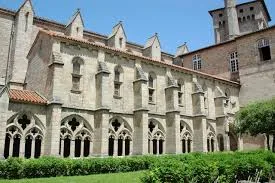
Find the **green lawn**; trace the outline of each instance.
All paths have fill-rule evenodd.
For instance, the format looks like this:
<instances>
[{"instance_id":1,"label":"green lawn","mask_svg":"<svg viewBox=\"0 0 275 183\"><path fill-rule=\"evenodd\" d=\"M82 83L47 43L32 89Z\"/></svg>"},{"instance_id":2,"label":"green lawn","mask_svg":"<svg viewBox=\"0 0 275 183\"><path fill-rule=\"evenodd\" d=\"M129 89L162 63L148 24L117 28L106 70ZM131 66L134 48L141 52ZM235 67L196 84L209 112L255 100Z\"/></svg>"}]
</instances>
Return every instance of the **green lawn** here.
<instances>
[{"instance_id":1,"label":"green lawn","mask_svg":"<svg viewBox=\"0 0 275 183\"><path fill-rule=\"evenodd\" d=\"M143 176L144 172L145 171L140 171L138 172L123 173L109 174L102 174L86 176L63 177L46 178L32 179L12 180L0 180L0 183L141 183L140 178L141 177Z\"/></svg>"}]
</instances>

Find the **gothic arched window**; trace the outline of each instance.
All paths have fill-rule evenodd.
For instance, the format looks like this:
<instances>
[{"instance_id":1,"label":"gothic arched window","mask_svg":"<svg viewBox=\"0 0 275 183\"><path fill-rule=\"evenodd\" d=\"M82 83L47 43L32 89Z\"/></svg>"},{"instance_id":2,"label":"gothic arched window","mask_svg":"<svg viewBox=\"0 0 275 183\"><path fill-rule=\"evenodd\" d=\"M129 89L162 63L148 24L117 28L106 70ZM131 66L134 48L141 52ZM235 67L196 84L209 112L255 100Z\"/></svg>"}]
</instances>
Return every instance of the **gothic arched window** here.
<instances>
[{"instance_id":1,"label":"gothic arched window","mask_svg":"<svg viewBox=\"0 0 275 183\"><path fill-rule=\"evenodd\" d=\"M80 85L82 76L81 69L81 65L85 62L79 57L75 57L72 61L73 66L72 77L72 92L76 92L79 93L80 91Z\"/></svg>"}]
</instances>

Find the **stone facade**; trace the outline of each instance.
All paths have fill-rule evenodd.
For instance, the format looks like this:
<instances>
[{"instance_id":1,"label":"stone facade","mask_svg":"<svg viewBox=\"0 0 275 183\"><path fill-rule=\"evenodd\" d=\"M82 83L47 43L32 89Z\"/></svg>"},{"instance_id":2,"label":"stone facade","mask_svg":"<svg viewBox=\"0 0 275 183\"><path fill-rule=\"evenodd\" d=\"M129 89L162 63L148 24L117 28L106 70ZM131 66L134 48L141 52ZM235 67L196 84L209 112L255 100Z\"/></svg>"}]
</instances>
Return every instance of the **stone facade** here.
<instances>
[{"instance_id":1,"label":"stone facade","mask_svg":"<svg viewBox=\"0 0 275 183\"><path fill-rule=\"evenodd\" d=\"M242 93L240 82L233 81L227 69L227 61L224 54L238 50L246 49L242 45L254 40L272 29L265 30L242 37L237 37L226 43L203 49L196 52L189 52L186 44L179 47L176 56L161 51L160 42L157 34L148 39L147 43L143 46L128 42L122 22L115 25L109 36L102 35L85 30L83 19L78 9L67 25L35 17L31 1L27 0L16 12L0 8L0 20L1 24L0 37L2 37L0 64L5 69L1 72L0 105L0 153L0 157L17 156L29 158L44 155L67 157L110 156L119 156L153 154L176 154L192 152L206 152L242 149L247 142L236 136L230 129L230 124L234 122L234 115L239 109L239 101L248 100L251 96L250 92ZM201 53L201 58L212 60L207 65L216 64L217 69L206 68L203 60L201 67L203 72L194 71L187 61L197 52ZM183 67L174 64L183 60ZM4 36L7 32L11 32L10 37ZM224 62L218 64L213 61ZM252 72L248 69L245 73ZM250 90L248 85L245 90ZM240 78L242 83L241 71Z\"/></svg>"}]
</instances>

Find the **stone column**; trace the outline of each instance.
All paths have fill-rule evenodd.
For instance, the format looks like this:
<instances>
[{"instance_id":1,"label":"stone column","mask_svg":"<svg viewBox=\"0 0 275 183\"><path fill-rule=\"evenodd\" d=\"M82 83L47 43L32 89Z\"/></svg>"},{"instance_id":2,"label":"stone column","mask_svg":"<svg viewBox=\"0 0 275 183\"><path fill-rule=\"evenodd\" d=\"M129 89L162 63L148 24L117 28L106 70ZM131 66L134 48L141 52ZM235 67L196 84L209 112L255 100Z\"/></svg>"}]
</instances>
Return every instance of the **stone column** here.
<instances>
[{"instance_id":1,"label":"stone column","mask_svg":"<svg viewBox=\"0 0 275 183\"><path fill-rule=\"evenodd\" d=\"M93 142L91 141L90 143L89 156L93 155Z\"/></svg>"},{"instance_id":2,"label":"stone column","mask_svg":"<svg viewBox=\"0 0 275 183\"><path fill-rule=\"evenodd\" d=\"M95 113L95 125L94 140L93 151L94 155L99 156L108 156L108 147L109 127L109 112L112 100L112 93L111 95L109 91L110 85L110 79L109 77L110 73L106 64L104 61L105 59L105 55L104 53L101 49L98 54L98 72L95 77L96 77L96 107L97 109Z\"/></svg>"},{"instance_id":3,"label":"stone column","mask_svg":"<svg viewBox=\"0 0 275 183\"><path fill-rule=\"evenodd\" d=\"M60 103L56 103L52 102L48 107L47 114L47 124L49 124L46 135L45 140L44 149L45 147L45 155L58 156L59 156L59 152L60 134L60 128L62 119L61 114L62 109L61 108L62 104Z\"/></svg>"},{"instance_id":4,"label":"stone column","mask_svg":"<svg viewBox=\"0 0 275 183\"><path fill-rule=\"evenodd\" d=\"M146 78L142 69L140 65L137 65L136 67L138 80L137 78L137 80L133 82L134 96L134 124L133 145L133 154L136 155L144 155L148 154L148 93L147 78Z\"/></svg>"},{"instance_id":5,"label":"stone column","mask_svg":"<svg viewBox=\"0 0 275 183\"><path fill-rule=\"evenodd\" d=\"M107 109L100 109L102 110L97 110L95 114L95 126L94 137L93 154L96 156L108 156L108 141L109 123L109 110Z\"/></svg>"},{"instance_id":6,"label":"stone column","mask_svg":"<svg viewBox=\"0 0 275 183\"><path fill-rule=\"evenodd\" d=\"M153 154L153 140L150 140L150 154Z\"/></svg>"},{"instance_id":7,"label":"stone column","mask_svg":"<svg viewBox=\"0 0 275 183\"><path fill-rule=\"evenodd\" d=\"M123 140L123 148L124 146L123 152L123 156L125 156L126 152L125 153L126 149L126 142L127 141ZM130 147L130 149L131 149L131 148Z\"/></svg>"},{"instance_id":8,"label":"stone column","mask_svg":"<svg viewBox=\"0 0 275 183\"><path fill-rule=\"evenodd\" d=\"M9 157L12 157L13 155L13 146L14 142L13 135L10 140L9 153ZM4 156L3 155L3 157L4 157Z\"/></svg>"},{"instance_id":9,"label":"stone column","mask_svg":"<svg viewBox=\"0 0 275 183\"><path fill-rule=\"evenodd\" d=\"M167 146L166 140L164 140L163 143L163 154L166 154L167 152L166 148Z\"/></svg>"},{"instance_id":10,"label":"stone column","mask_svg":"<svg viewBox=\"0 0 275 183\"><path fill-rule=\"evenodd\" d=\"M32 139L31 152L31 158L34 158L35 154L35 138Z\"/></svg>"},{"instance_id":11,"label":"stone column","mask_svg":"<svg viewBox=\"0 0 275 183\"><path fill-rule=\"evenodd\" d=\"M130 155L134 154L133 153L133 141L131 139L130 144Z\"/></svg>"},{"instance_id":12,"label":"stone column","mask_svg":"<svg viewBox=\"0 0 275 183\"><path fill-rule=\"evenodd\" d=\"M159 155L159 140L156 141L157 147L157 155Z\"/></svg>"},{"instance_id":13,"label":"stone column","mask_svg":"<svg viewBox=\"0 0 275 183\"><path fill-rule=\"evenodd\" d=\"M9 103L8 90L7 88L6 88L2 90L2 93L0 93L0 159L2 159L4 158L5 136L6 138L6 126L8 118L8 115L7 117ZM11 150L10 153L11 154L12 154ZM13 143L12 144L13 146Z\"/></svg>"},{"instance_id":14,"label":"stone column","mask_svg":"<svg viewBox=\"0 0 275 183\"><path fill-rule=\"evenodd\" d=\"M19 157L20 157L24 158L25 154L25 147L26 139L23 139L21 136L20 143L20 148L19 146L20 150L19 153Z\"/></svg>"},{"instance_id":15,"label":"stone column","mask_svg":"<svg viewBox=\"0 0 275 183\"><path fill-rule=\"evenodd\" d=\"M188 139L186 140L184 146L185 144L185 153L188 153Z\"/></svg>"},{"instance_id":16,"label":"stone column","mask_svg":"<svg viewBox=\"0 0 275 183\"><path fill-rule=\"evenodd\" d=\"M180 134L180 112L178 111L172 111L166 113L166 150L167 150L166 153L173 154L179 154L181 153Z\"/></svg>"},{"instance_id":17,"label":"stone column","mask_svg":"<svg viewBox=\"0 0 275 183\"><path fill-rule=\"evenodd\" d=\"M113 156L118 156L118 139L114 139L114 151Z\"/></svg>"},{"instance_id":18,"label":"stone column","mask_svg":"<svg viewBox=\"0 0 275 183\"><path fill-rule=\"evenodd\" d=\"M81 146L80 151L81 157L84 157L84 140L82 138L81 142Z\"/></svg>"},{"instance_id":19,"label":"stone column","mask_svg":"<svg viewBox=\"0 0 275 183\"><path fill-rule=\"evenodd\" d=\"M194 129L193 140L193 148L194 152L207 152L207 131L206 133L207 126L207 122L205 116L201 115L203 116L198 116L193 118L193 125Z\"/></svg>"},{"instance_id":20,"label":"stone column","mask_svg":"<svg viewBox=\"0 0 275 183\"><path fill-rule=\"evenodd\" d=\"M61 143L60 156L63 157L64 157L64 139L61 139Z\"/></svg>"},{"instance_id":21,"label":"stone column","mask_svg":"<svg viewBox=\"0 0 275 183\"><path fill-rule=\"evenodd\" d=\"M73 139L71 140L70 149L70 157L73 158L75 157L75 140Z\"/></svg>"}]
</instances>

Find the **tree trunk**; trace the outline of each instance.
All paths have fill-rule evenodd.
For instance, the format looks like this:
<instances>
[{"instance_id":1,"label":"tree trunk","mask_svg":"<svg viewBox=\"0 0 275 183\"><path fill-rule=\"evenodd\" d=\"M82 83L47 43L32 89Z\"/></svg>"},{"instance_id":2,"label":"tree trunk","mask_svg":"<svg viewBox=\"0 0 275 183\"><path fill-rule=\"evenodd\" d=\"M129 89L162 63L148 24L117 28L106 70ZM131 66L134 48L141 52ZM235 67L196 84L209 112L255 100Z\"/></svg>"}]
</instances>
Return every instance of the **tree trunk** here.
<instances>
[{"instance_id":1,"label":"tree trunk","mask_svg":"<svg viewBox=\"0 0 275 183\"><path fill-rule=\"evenodd\" d=\"M275 134L273 134L273 138L272 147L272 152L275 152Z\"/></svg>"},{"instance_id":2,"label":"tree trunk","mask_svg":"<svg viewBox=\"0 0 275 183\"><path fill-rule=\"evenodd\" d=\"M266 134L267 144L267 148L270 152L270 138L269 134Z\"/></svg>"}]
</instances>

